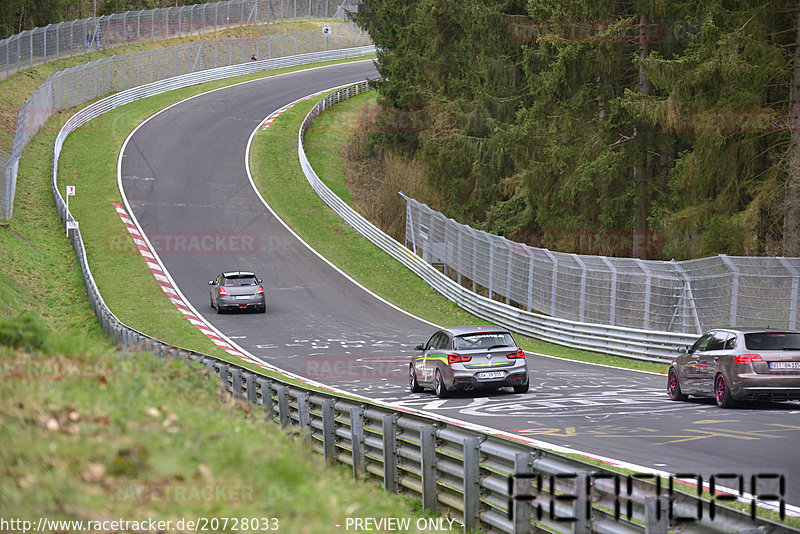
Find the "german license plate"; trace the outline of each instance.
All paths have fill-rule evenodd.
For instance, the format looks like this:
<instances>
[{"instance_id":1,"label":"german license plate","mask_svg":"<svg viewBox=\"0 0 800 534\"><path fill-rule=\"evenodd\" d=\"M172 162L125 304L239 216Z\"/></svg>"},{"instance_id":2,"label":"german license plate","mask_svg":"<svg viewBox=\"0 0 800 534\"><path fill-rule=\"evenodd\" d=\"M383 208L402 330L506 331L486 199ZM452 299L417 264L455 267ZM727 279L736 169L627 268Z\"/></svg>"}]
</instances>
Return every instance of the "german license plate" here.
<instances>
[{"instance_id":1,"label":"german license plate","mask_svg":"<svg viewBox=\"0 0 800 534\"><path fill-rule=\"evenodd\" d=\"M248 295L244 296L236 296L236 299L239 300L246 300L250 299L250 296L246 296Z\"/></svg>"},{"instance_id":2,"label":"german license plate","mask_svg":"<svg viewBox=\"0 0 800 534\"><path fill-rule=\"evenodd\" d=\"M769 365L770 369L800 369L800 362L770 362Z\"/></svg>"},{"instance_id":3,"label":"german license plate","mask_svg":"<svg viewBox=\"0 0 800 534\"><path fill-rule=\"evenodd\" d=\"M478 378L481 379L501 378L505 375L504 374L503 372L480 372L482 373L478 373Z\"/></svg>"}]
</instances>

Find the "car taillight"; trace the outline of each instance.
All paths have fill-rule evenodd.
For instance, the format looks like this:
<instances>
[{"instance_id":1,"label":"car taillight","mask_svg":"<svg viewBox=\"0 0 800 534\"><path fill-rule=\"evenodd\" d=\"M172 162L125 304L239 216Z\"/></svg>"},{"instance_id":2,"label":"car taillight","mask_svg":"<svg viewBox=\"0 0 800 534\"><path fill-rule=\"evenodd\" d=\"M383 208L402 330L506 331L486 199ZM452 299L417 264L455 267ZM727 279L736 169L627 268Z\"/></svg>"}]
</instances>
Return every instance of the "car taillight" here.
<instances>
[{"instance_id":1,"label":"car taillight","mask_svg":"<svg viewBox=\"0 0 800 534\"><path fill-rule=\"evenodd\" d=\"M467 362L471 360L471 356L463 356L459 354L455 353L451 353L453 354L448 354L448 364L451 364L461 362Z\"/></svg>"},{"instance_id":2,"label":"car taillight","mask_svg":"<svg viewBox=\"0 0 800 534\"><path fill-rule=\"evenodd\" d=\"M264 290L263 291L263 286L259 286L258 290L257 290L256 294L263 294Z\"/></svg>"},{"instance_id":3,"label":"car taillight","mask_svg":"<svg viewBox=\"0 0 800 534\"><path fill-rule=\"evenodd\" d=\"M508 354L507 357L509 359L525 359L525 355L523 350L519 348L516 352Z\"/></svg>"},{"instance_id":4,"label":"car taillight","mask_svg":"<svg viewBox=\"0 0 800 534\"><path fill-rule=\"evenodd\" d=\"M742 355L738 355L734 357L734 362L741 364L750 364L754 362L758 362L762 361L761 355L755 354L744 354Z\"/></svg>"},{"instance_id":5,"label":"car taillight","mask_svg":"<svg viewBox=\"0 0 800 534\"><path fill-rule=\"evenodd\" d=\"M226 290L222 287L220 287L219 290L219 295L227 296L228 294Z\"/></svg>"}]
</instances>

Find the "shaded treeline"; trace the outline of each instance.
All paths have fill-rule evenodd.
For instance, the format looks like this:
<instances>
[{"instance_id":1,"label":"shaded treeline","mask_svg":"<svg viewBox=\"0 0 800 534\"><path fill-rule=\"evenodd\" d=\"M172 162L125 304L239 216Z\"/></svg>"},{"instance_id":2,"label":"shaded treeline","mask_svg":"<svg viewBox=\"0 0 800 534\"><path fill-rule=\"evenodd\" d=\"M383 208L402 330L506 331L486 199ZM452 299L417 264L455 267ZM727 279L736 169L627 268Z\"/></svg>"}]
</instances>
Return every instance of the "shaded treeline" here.
<instances>
[{"instance_id":1,"label":"shaded treeline","mask_svg":"<svg viewBox=\"0 0 800 534\"><path fill-rule=\"evenodd\" d=\"M664 1L492 0L372 0L357 15L379 48L380 104L385 108L363 147L369 159L389 151L424 164L426 180L446 197L438 207L459 221L507 237L559 250L681 259L715 254L800 255L800 147L800 66L798 59L798 1L753 2L741 0ZM603 235L624 236L625 250L603 247Z\"/></svg>"}]
</instances>

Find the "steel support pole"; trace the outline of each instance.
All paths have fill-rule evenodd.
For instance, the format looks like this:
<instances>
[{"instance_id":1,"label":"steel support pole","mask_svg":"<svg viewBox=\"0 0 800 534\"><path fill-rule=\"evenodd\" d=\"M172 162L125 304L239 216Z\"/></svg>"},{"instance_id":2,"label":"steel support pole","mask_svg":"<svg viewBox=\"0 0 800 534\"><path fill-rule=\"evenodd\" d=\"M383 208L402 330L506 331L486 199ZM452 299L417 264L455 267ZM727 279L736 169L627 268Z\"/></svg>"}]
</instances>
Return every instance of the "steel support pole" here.
<instances>
[{"instance_id":1,"label":"steel support pole","mask_svg":"<svg viewBox=\"0 0 800 534\"><path fill-rule=\"evenodd\" d=\"M464 528L466 532L476 531L480 523L479 515L480 509L480 438L466 438L463 445L464 477L463 482L464 486L463 505L463 510Z\"/></svg>"},{"instance_id":2,"label":"steel support pole","mask_svg":"<svg viewBox=\"0 0 800 534\"><path fill-rule=\"evenodd\" d=\"M323 446L323 450L325 462L329 465L334 465L336 458L336 445L334 399L324 399L322 405Z\"/></svg>"},{"instance_id":3,"label":"steel support pole","mask_svg":"<svg viewBox=\"0 0 800 534\"><path fill-rule=\"evenodd\" d=\"M391 493L397 493L398 489L397 453L396 424L397 414L387 414L382 417L383 451L384 483L383 485L385 490Z\"/></svg>"},{"instance_id":4,"label":"steel support pole","mask_svg":"<svg viewBox=\"0 0 800 534\"><path fill-rule=\"evenodd\" d=\"M355 479L361 478L366 472L366 465L364 451L364 437L363 422L364 410L362 406L352 407L350 413L352 454L353 468L353 475Z\"/></svg>"},{"instance_id":5,"label":"steel support pole","mask_svg":"<svg viewBox=\"0 0 800 534\"><path fill-rule=\"evenodd\" d=\"M420 429L420 450L422 474L422 502L424 510L436 510L438 507L437 484L436 479L436 458L435 427L432 425L423 425Z\"/></svg>"}]
</instances>

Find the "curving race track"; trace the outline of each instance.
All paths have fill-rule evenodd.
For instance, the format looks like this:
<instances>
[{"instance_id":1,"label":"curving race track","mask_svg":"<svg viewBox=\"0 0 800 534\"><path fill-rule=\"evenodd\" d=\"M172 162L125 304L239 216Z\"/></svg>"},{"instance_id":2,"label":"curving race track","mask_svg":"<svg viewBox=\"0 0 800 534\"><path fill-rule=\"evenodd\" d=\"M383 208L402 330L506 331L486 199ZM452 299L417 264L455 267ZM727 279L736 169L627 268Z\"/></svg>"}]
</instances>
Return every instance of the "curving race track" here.
<instances>
[{"instance_id":1,"label":"curving race track","mask_svg":"<svg viewBox=\"0 0 800 534\"><path fill-rule=\"evenodd\" d=\"M427 393L409 394L406 382L406 365L413 345L425 341L435 327L394 308L360 287L314 254L276 219L255 193L248 178L245 157L249 136L264 118L287 103L319 90L378 76L370 60L276 76L223 89L184 101L151 118L132 135L121 158L121 184L133 213L151 241L161 242L160 257L183 294L207 320L254 356L283 369L372 398L424 410L515 433L538 440L673 473L722 474L784 474L786 502L800 506L800 460L796 443L800 436L800 403L772 404L737 410L721 410L709 401L678 403L667 400L664 376L529 355L531 391L523 396L511 393L464 395L442 401ZM263 278L269 304L268 314L217 315L210 307L207 282L222 270L253 269ZM217 247L202 254L175 249L176 239L213 235ZM777 491L765 479L755 492L761 494ZM744 491L753 492L747 477Z\"/></svg>"}]
</instances>

